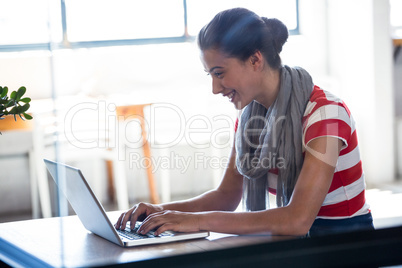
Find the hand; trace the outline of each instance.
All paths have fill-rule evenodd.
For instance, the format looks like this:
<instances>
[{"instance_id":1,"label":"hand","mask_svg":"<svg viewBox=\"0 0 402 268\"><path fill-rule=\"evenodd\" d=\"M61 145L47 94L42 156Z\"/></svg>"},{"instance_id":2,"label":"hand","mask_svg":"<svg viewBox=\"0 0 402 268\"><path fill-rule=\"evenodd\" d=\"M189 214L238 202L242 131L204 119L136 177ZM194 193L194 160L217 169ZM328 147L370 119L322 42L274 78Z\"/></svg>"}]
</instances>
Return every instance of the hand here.
<instances>
[{"instance_id":1,"label":"hand","mask_svg":"<svg viewBox=\"0 0 402 268\"><path fill-rule=\"evenodd\" d=\"M202 213L192 213L186 212L172 211L166 210L168 211L163 211L154 213L148 216L142 223L142 224L138 230L138 233L145 234L150 231L156 229L155 236L156 236L168 230L179 232L194 232L200 230L199 224L200 218Z\"/></svg>"},{"instance_id":2,"label":"hand","mask_svg":"<svg viewBox=\"0 0 402 268\"><path fill-rule=\"evenodd\" d=\"M132 231L135 227L135 224L137 220L141 221L143 220L150 215L154 213L163 211L163 208L161 206L149 204L147 203L139 203L126 212L121 214L116 223L115 226L116 229L124 230L126 227L127 222L130 221L130 228Z\"/></svg>"}]
</instances>

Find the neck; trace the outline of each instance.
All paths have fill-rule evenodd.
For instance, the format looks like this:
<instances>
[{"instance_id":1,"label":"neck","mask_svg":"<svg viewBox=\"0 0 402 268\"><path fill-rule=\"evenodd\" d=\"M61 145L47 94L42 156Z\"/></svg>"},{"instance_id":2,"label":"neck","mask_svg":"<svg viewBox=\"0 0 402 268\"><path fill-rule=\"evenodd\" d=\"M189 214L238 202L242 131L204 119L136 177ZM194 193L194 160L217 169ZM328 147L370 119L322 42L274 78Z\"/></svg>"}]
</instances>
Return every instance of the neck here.
<instances>
[{"instance_id":1,"label":"neck","mask_svg":"<svg viewBox=\"0 0 402 268\"><path fill-rule=\"evenodd\" d=\"M258 102L267 108L268 108L272 105L276 98L278 94L280 86L280 70L276 70L269 68L265 72L262 78L261 85L261 93L256 99L257 103Z\"/></svg>"}]
</instances>

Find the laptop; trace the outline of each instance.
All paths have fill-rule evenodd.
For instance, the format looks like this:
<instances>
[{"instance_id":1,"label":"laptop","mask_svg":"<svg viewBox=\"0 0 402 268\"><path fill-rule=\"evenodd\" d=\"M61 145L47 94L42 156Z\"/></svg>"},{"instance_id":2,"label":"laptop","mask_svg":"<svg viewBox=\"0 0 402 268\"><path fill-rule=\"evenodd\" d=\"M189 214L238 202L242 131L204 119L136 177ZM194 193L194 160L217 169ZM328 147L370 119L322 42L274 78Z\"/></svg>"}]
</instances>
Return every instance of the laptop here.
<instances>
[{"instance_id":1,"label":"laptop","mask_svg":"<svg viewBox=\"0 0 402 268\"><path fill-rule=\"evenodd\" d=\"M86 229L99 236L122 247L128 247L171 242L209 237L209 232L205 231L187 233L167 231L158 236L154 236L152 231L145 235L136 234L136 229L140 226L141 222L136 222L136 227L132 232L128 226L125 230L116 230L114 226L108 217L103 207L89 186L80 169L60 163L55 162L44 158L46 166L52 177L55 181L59 188L64 194ZM59 179L65 178L64 187L59 184Z\"/></svg>"}]
</instances>

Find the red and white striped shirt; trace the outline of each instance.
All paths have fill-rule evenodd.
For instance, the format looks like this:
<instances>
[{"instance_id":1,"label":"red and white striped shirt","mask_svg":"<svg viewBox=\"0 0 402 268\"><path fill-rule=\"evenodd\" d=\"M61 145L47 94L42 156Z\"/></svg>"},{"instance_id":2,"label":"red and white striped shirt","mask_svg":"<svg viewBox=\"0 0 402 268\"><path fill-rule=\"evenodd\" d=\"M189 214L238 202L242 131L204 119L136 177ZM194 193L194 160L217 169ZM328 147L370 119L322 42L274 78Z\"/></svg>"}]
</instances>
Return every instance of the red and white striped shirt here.
<instances>
[{"instance_id":1,"label":"red and white striped shirt","mask_svg":"<svg viewBox=\"0 0 402 268\"><path fill-rule=\"evenodd\" d=\"M365 200L365 183L354 120L348 108L342 100L328 92L323 90L316 85L312 92L302 120L303 126L303 145L304 151L309 142L315 138L327 136L335 137L341 139L344 145L341 150L336 166L331 186L319 212L316 218L331 219L341 219L348 218L369 213L369 207ZM270 194L276 194L278 174L278 169L271 169L268 173L268 186ZM235 130L237 130L237 120Z\"/></svg>"},{"instance_id":2,"label":"red and white striped shirt","mask_svg":"<svg viewBox=\"0 0 402 268\"><path fill-rule=\"evenodd\" d=\"M353 118L349 110L343 101L329 92L323 90L315 86L312 92L303 117L303 148L305 149L309 142L315 138L327 136L334 137L341 139L343 144L336 166L331 186L319 212L316 218L335 219L342 219L365 214L369 212L369 207L365 200L365 182L360 155L355 125Z\"/></svg>"}]
</instances>

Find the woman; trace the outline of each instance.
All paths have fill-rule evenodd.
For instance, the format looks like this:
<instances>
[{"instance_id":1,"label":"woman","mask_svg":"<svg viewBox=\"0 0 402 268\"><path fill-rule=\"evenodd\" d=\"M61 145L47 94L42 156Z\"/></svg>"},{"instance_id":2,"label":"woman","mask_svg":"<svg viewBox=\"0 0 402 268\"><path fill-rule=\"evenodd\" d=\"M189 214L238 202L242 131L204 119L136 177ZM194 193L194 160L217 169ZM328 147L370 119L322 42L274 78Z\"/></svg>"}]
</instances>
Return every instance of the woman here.
<instances>
[{"instance_id":1,"label":"woman","mask_svg":"<svg viewBox=\"0 0 402 268\"><path fill-rule=\"evenodd\" d=\"M138 232L143 234L155 228L157 235L166 230L186 232L202 230L235 234L266 233L285 235L313 235L373 228L371 214L365 201L365 186L354 122L346 105L339 99L314 85L310 76L305 70L282 65L279 54L288 37L287 27L278 20L262 18L247 9L237 8L221 12L199 32L198 41L205 70L211 75L213 92L229 98L236 108L243 110L236 132L236 136L229 163L219 187L192 199L158 205L140 203L121 215L114 227L124 229L129 220L132 229L136 220L144 220ZM268 193L276 194L277 207L269 210ZM247 208L246 212L234 212L242 198Z\"/></svg>"}]
</instances>

